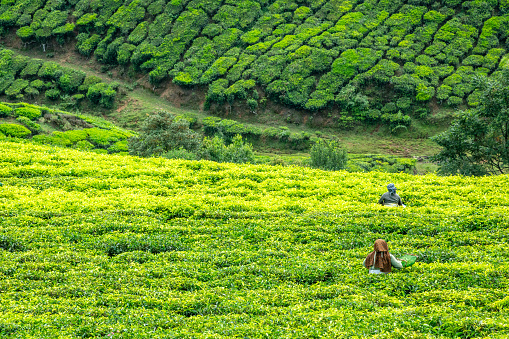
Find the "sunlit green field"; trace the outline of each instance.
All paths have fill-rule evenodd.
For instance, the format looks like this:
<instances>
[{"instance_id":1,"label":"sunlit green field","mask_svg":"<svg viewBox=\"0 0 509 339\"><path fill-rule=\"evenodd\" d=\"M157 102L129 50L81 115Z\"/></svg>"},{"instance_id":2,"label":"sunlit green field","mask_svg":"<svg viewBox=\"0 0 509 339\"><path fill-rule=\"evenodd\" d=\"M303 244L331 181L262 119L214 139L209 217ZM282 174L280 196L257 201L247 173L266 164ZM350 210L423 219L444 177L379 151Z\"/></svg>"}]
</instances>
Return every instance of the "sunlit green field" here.
<instances>
[{"instance_id":1,"label":"sunlit green field","mask_svg":"<svg viewBox=\"0 0 509 339\"><path fill-rule=\"evenodd\" d=\"M509 334L509 258L507 249L509 236L509 176L482 178L419 176L403 174L327 172L305 168L223 164L105 155L0 140L0 286L0 337L5 338L485 338L507 338ZM414 266L385 276L368 275L361 263L378 237L388 240L392 254L415 253L420 257ZM389 209L375 204L389 182L395 182L407 207Z\"/></svg>"}]
</instances>

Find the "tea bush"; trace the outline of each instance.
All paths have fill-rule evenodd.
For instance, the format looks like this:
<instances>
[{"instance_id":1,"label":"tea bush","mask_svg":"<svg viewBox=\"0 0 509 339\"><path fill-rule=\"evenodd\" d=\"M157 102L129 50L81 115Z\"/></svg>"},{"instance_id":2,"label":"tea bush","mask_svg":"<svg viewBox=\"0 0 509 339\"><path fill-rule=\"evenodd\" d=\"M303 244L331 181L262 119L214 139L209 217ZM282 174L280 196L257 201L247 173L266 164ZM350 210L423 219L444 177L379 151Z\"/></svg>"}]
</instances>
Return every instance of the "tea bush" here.
<instances>
[{"instance_id":1,"label":"tea bush","mask_svg":"<svg viewBox=\"0 0 509 339\"><path fill-rule=\"evenodd\" d=\"M34 99L44 92L46 98L53 101L57 101L61 99L61 93L72 95L80 95L87 94L90 87L96 86L91 90L95 94L91 94L89 98L95 104L99 104L104 107L109 108L113 106L117 93L118 84L106 84L101 79L94 76L87 76L84 72L61 66L53 62L43 62L43 60L30 58L26 57L22 57L7 49L0 49L0 65L1 69L0 74L0 95L4 94L12 99L22 99L26 96L30 99ZM132 48L126 48L132 51Z\"/></svg>"},{"instance_id":2,"label":"tea bush","mask_svg":"<svg viewBox=\"0 0 509 339\"><path fill-rule=\"evenodd\" d=\"M14 115L17 117L21 116L27 118L31 120L34 120L40 117L42 113L40 112L42 111L37 108L29 107L20 107L15 109Z\"/></svg>"},{"instance_id":3,"label":"tea bush","mask_svg":"<svg viewBox=\"0 0 509 339\"><path fill-rule=\"evenodd\" d=\"M0 126L0 132L8 136L19 138L23 138L29 136L31 133L29 129L22 125L16 124L5 123L1 123Z\"/></svg>"}]
</instances>

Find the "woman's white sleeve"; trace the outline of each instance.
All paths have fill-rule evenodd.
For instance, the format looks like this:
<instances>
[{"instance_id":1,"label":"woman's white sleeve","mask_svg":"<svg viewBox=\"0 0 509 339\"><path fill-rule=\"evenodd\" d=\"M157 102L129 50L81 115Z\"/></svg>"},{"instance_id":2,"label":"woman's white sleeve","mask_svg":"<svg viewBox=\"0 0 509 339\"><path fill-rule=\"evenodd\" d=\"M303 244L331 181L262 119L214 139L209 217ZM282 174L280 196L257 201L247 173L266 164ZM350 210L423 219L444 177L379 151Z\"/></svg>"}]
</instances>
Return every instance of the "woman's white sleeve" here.
<instances>
[{"instance_id":1,"label":"woman's white sleeve","mask_svg":"<svg viewBox=\"0 0 509 339\"><path fill-rule=\"evenodd\" d=\"M403 267L402 263L400 262L402 261L397 260L391 253L390 255L391 259L391 263L393 267L400 269L404 268Z\"/></svg>"}]
</instances>

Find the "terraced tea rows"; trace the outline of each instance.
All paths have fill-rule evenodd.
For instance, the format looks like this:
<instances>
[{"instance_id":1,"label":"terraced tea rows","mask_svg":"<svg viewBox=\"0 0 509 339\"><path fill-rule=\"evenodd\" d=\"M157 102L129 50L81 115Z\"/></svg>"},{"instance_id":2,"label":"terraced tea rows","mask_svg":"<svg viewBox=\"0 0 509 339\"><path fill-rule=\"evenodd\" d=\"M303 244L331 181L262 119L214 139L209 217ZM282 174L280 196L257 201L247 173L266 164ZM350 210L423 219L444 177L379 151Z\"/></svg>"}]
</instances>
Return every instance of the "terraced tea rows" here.
<instances>
[{"instance_id":1,"label":"terraced tea rows","mask_svg":"<svg viewBox=\"0 0 509 339\"><path fill-rule=\"evenodd\" d=\"M252 1L166 0L103 1L91 3L87 0L75 1L18 0L2 2L0 6L0 33L10 33L25 44L66 44L71 40L81 55L95 57L99 62L110 65L133 66L136 72L148 73L151 82L155 87L167 78L184 87L208 85L207 106L245 100L253 110L261 103L260 92L287 105L311 111L331 109L339 126L346 126L357 120L381 121L394 127L409 125L411 115L416 118L427 116L431 103L447 107L479 104L479 94L471 80L478 75L488 75L507 67L508 58L506 48L509 6L506 1L412 0L367 0ZM34 90L21 78L6 91L15 95L25 88ZM60 87L69 87L69 79L57 79ZM57 95L53 89L49 96Z\"/></svg>"},{"instance_id":2,"label":"terraced tea rows","mask_svg":"<svg viewBox=\"0 0 509 339\"><path fill-rule=\"evenodd\" d=\"M136 338L469 338L481 337L504 338L509 335L508 306L509 266L506 249L509 236L509 180L507 176L481 178L420 176L401 174L328 172L303 168L224 164L97 154L0 140L0 273L0 332L4 338L72 338L95 337ZM396 255L409 252L419 254L419 261L410 268L385 276L369 275L361 265L374 240L381 237L389 241L390 250ZM407 209L388 209L374 204L389 182L396 182Z\"/></svg>"}]
</instances>

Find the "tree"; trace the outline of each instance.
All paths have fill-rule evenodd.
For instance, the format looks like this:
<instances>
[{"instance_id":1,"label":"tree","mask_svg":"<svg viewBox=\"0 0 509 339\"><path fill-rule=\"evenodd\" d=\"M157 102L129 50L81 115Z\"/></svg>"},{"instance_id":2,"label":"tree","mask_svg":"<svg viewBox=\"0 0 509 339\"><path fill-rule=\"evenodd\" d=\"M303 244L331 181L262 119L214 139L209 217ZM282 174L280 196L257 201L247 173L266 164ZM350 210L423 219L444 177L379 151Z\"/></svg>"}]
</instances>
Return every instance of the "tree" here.
<instances>
[{"instance_id":1,"label":"tree","mask_svg":"<svg viewBox=\"0 0 509 339\"><path fill-rule=\"evenodd\" d=\"M444 148L432 158L441 165L438 173L445 174L482 175L491 175L509 173L509 70L505 70L489 78L482 77L476 78L476 86L481 92L480 104L476 108L460 112L458 117L446 131L431 139Z\"/></svg>"},{"instance_id":2,"label":"tree","mask_svg":"<svg viewBox=\"0 0 509 339\"><path fill-rule=\"evenodd\" d=\"M149 116L142 125L139 137L134 137L129 140L129 154L146 157L151 156L158 156L172 150L177 150L181 148L190 151L198 149L201 144L201 137L196 133L189 129L189 122L183 118L177 117L167 112L161 111Z\"/></svg>"}]
</instances>

